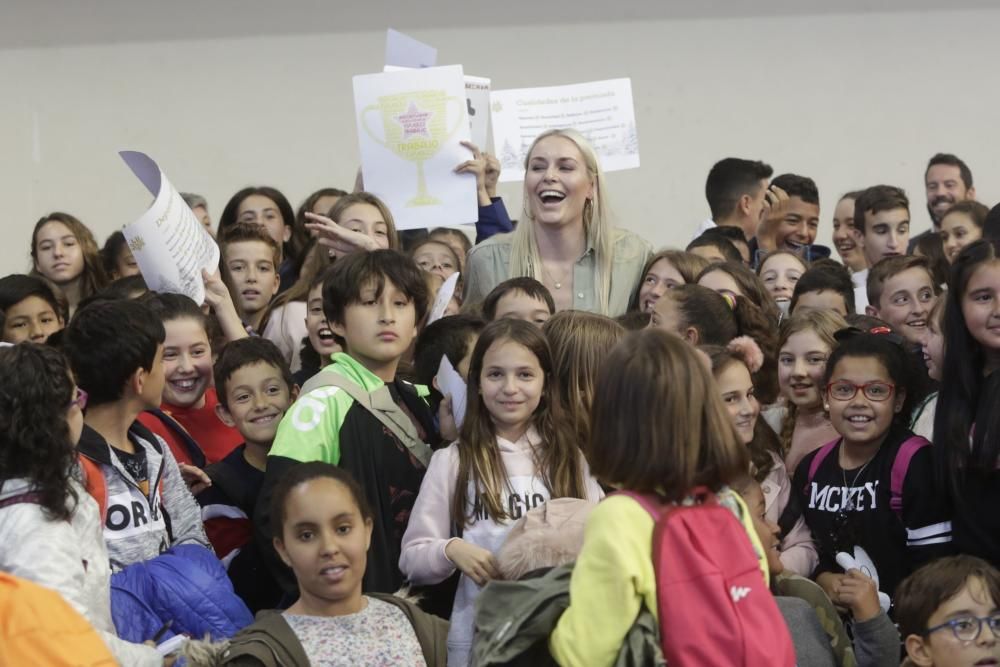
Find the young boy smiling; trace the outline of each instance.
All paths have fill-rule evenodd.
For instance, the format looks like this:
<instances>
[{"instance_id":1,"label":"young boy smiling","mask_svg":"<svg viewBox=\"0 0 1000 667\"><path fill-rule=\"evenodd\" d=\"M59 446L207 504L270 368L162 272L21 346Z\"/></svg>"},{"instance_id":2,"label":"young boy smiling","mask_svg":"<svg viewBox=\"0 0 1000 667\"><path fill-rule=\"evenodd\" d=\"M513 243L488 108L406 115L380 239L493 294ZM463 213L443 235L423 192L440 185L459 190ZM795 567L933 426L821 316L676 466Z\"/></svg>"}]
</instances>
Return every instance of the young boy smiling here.
<instances>
[{"instance_id":1,"label":"young boy smiling","mask_svg":"<svg viewBox=\"0 0 1000 667\"><path fill-rule=\"evenodd\" d=\"M876 185L868 188L860 193L855 201L854 226L860 237L859 241L868 266L872 267L883 258L905 254L909 243L910 222L909 201L904 191L897 187L885 185ZM859 313L864 314L868 301L867 295L864 289L858 288L856 292L856 305ZM868 276L867 269L857 274L857 284L864 284Z\"/></svg>"},{"instance_id":2,"label":"young boy smiling","mask_svg":"<svg viewBox=\"0 0 1000 667\"><path fill-rule=\"evenodd\" d=\"M938 289L933 278L928 260L922 256L904 255L884 259L873 266L868 275L867 288L869 304L866 308L866 314L882 319L912 343L920 345L926 334L928 317L938 297Z\"/></svg>"},{"instance_id":3,"label":"young boy smiling","mask_svg":"<svg viewBox=\"0 0 1000 667\"><path fill-rule=\"evenodd\" d=\"M396 379L396 368L417 334L417 324L427 310L428 296L423 276L412 260L398 251L385 249L352 254L338 259L323 286L323 303L330 329L344 341L345 351L333 355L333 363L303 387L303 392L282 420L269 455L263 488L258 500L254 519L257 544L268 554L272 571L288 591L295 591L287 569L282 569L271 547L270 496L279 478L291 467L307 461L324 461L347 469L360 483L370 504L376 509L371 548L365 579L365 591L394 592L403 580L398 568L401 540L431 453L429 443L437 444L438 438L426 399L428 389Z\"/></svg>"},{"instance_id":4,"label":"young boy smiling","mask_svg":"<svg viewBox=\"0 0 1000 667\"><path fill-rule=\"evenodd\" d=\"M245 441L221 461L205 469L213 484L198 495L207 534L218 556L225 564L236 591L252 611L275 606L281 601L280 591L269 582L264 564L252 539L252 519L255 503L263 483L267 457L280 421L298 393L287 364L280 350L269 340L257 337L248 337L228 343L222 350L213 370L219 400L215 410L220 420L240 433Z\"/></svg>"}]
</instances>

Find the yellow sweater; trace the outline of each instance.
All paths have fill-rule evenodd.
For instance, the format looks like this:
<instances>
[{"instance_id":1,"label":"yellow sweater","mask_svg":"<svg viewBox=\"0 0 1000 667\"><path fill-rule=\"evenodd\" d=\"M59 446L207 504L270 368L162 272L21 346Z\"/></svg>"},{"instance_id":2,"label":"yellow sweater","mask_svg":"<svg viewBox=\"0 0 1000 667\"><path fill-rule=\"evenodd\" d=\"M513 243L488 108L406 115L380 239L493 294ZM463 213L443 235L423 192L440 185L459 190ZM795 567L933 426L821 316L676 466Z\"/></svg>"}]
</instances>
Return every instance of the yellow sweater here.
<instances>
[{"instance_id":1,"label":"yellow sweater","mask_svg":"<svg viewBox=\"0 0 1000 667\"><path fill-rule=\"evenodd\" d=\"M561 617L549 640L550 653L562 667L597 667L613 664L626 635L644 604L658 618L655 575L652 560L652 537L654 522L649 513L631 498L624 496L611 496L600 503L590 514L585 528L584 545L575 565L570 584L570 605ZM723 491L727 499L732 499L739 507L742 522L758 555L765 580L769 577L765 556L746 506L736 492Z\"/></svg>"}]
</instances>

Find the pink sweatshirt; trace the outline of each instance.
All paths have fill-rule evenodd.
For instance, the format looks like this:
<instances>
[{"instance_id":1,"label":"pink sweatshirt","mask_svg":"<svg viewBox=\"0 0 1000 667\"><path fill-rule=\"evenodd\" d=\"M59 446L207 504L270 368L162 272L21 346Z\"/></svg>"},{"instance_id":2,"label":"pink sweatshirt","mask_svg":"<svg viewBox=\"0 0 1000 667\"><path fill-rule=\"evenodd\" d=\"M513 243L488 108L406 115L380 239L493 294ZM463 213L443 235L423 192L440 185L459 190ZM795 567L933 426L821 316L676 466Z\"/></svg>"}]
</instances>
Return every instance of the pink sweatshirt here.
<instances>
[{"instance_id":1,"label":"pink sweatshirt","mask_svg":"<svg viewBox=\"0 0 1000 667\"><path fill-rule=\"evenodd\" d=\"M787 570L807 578L811 578L812 573L818 563L818 555L809 529L804 520L804 515L800 517L780 544L780 559ZM787 505L791 494L791 481L786 468L780 457L772 453L773 465L767 476L760 485L765 499L765 518L769 521L776 523Z\"/></svg>"},{"instance_id":2,"label":"pink sweatshirt","mask_svg":"<svg viewBox=\"0 0 1000 667\"><path fill-rule=\"evenodd\" d=\"M455 566L445 555L445 547L453 538L450 510L458 472L458 448L462 444L457 442L433 455L425 475L402 541L400 569L410 582L417 585L433 584L444 580L455 571ZM476 516L464 527L461 539L496 553L502 545L514 521L528 511L550 499L549 492L535 468L531 449L540 444L540 437L533 427L515 443L498 437L497 442L511 484L503 503L512 517L510 521L498 523L486 517ZM481 589L474 582L462 575L453 607L448 640L448 667L467 665L470 656L473 632L474 604ZM583 461L587 500L596 503L605 495L590 473L588 465ZM474 503L471 487L468 494L469 507Z\"/></svg>"}]
</instances>

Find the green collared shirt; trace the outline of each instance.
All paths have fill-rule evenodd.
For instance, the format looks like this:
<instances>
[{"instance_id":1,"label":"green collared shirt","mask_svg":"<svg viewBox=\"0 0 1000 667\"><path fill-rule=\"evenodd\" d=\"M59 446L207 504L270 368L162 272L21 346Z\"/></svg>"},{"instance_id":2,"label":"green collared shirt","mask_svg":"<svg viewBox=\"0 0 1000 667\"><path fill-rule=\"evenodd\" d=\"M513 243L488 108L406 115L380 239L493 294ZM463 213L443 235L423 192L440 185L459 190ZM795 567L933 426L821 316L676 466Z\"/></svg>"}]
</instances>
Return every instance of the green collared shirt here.
<instances>
[{"instance_id":1,"label":"green collared shirt","mask_svg":"<svg viewBox=\"0 0 1000 667\"><path fill-rule=\"evenodd\" d=\"M627 230L617 229L613 231L614 237L608 316L615 317L625 313L631 296L642 277L641 273L652 252L651 244ZM510 257L513 234L500 234L492 237L474 247L469 253L466 268L464 301L468 303L479 303L500 283L510 278ZM588 243L587 249L575 263L573 270L573 309L600 313L596 281L597 264L594 248Z\"/></svg>"}]
</instances>

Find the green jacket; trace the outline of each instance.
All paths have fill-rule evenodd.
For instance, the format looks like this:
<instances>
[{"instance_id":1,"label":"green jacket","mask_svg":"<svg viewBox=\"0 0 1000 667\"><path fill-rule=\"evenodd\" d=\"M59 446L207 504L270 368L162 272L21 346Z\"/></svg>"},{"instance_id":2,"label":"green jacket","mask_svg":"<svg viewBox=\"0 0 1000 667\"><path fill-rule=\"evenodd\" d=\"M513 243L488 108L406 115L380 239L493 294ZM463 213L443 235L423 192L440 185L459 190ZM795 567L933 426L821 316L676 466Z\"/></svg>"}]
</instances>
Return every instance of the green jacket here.
<instances>
[{"instance_id":1,"label":"green jacket","mask_svg":"<svg viewBox=\"0 0 1000 667\"><path fill-rule=\"evenodd\" d=\"M274 611L265 611L258 614L256 622L234 636L216 664L220 667L303 667L310 664L301 644L281 613ZM401 609L411 623L428 667L446 667L448 622L424 612L413 603L397 596L382 594L368 594L373 598L392 604Z\"/></svg>"},{"instance_id":2,"label":"green jacket","mask_svg":"<svg viewBox=\"0 0 1000 667\"><path fill-rule=\"evenodd\" d=\"M547 648L549 636L569 603L569 588L573 563L549 570L540 576L513 581L491 581L483 590L476 602L475 637L471 664L475 667L506 666L544 667L556 665ZM659 667L667 665L660 645L658 625L653 613L643 607L625 638L614 667Z\"/></svg>"}]
</instances>

